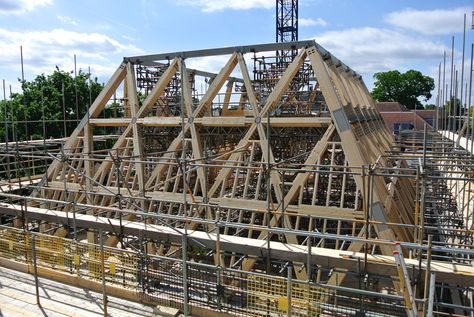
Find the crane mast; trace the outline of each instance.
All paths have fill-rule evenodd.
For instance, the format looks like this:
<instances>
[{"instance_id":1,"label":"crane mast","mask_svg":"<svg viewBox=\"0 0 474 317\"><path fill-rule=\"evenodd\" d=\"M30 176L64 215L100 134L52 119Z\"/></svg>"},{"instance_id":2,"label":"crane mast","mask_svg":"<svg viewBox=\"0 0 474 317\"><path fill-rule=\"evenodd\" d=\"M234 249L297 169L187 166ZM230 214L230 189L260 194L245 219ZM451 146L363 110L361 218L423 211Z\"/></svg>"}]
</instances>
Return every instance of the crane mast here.
<instances>
[{"instance_id":1,"label":"crane mast","mask_svg":"<svg viewBox=\"0 0 474 317\"><path fill-rule=\"evenodd\" d=\"M298 0L276 0L276 43L285 42L289 42L298 41ZM288 50L284 51L277 51L277 58L279 63L287 63L292 61L296 55L297 50Z\"/></svg>"}]
</instances>

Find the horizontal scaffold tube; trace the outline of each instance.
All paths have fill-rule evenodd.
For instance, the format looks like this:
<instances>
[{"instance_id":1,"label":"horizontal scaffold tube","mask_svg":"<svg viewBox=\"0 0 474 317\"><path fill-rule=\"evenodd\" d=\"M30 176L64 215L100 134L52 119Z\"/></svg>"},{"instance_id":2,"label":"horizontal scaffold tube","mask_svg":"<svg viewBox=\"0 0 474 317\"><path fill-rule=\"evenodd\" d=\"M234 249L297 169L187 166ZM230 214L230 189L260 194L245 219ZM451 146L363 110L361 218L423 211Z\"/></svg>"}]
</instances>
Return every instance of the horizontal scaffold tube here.
<instances>
[{"instance_id":1,"label":"horizontal scaffold tube","mask_svg":"<svg viewBox=\"0 0 474 317\"><path fill-rule=\"evenodd\" d=\"M126 235L138 237L138 236L157 241L165 241L180 244L184 233L184 229L172 228L144 223L79 214L75 214L73 219L71 213L32 207L28 207L27 216L29 220L37 220L66 225L71 225L74 220L77 227L114 232L121 232ZM310 255L310 261L312 265L319 265L324 267L346 269L354 272L358 270L359 262L365 258L365 253L329 249L316 247L312 247ZM430 270L435 273L437 281L468 287L474 285L474 268L471 266L439 261L431 261ZM262 257L266 256L268 248L266 241L220 234L219 238L221 251L223 251ZM304 262L308 261L308 248L305 246L271 241L270 246L272 258L285 261ZM393 276L398 275L394 257L389 256L377 255L367 255L367 271L376 273L380 275ZM199 231L192 231L188 230L187 235L190 244L203 245L210 249L215 249L218 234ZM0 205L0 214L22 217L25 209L18 205ZM404 259L407 267L417 268L419 263L417 259ZM423 260L421 267L423 272L426 265Z\"/></svg>"}]
</instances>

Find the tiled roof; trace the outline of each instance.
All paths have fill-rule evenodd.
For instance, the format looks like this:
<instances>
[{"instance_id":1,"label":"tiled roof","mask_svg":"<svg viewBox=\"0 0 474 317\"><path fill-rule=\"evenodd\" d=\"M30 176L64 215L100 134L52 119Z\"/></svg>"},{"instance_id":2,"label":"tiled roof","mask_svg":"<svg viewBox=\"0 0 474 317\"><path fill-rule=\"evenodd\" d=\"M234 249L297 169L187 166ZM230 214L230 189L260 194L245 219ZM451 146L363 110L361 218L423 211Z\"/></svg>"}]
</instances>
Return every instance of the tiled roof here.
<instances>
[{"instance_id":1,"label":"tiled roof","mask_svg":"<svg viewBox=\"0 0 474 317\"><path fill-rule=\"evenodd\" d=\"M416 113L421 117L425 119L430 118L435 118L436 114L436 110L432 109L428 110L416 110Z\"/></svg>"},{"instance_id":2,"label":"tiled roof","mask_svg":"<svg viewBox=\"0 0 474 317\"><path fill-rule=\"evenodd\" d=\"M400 102L378 102L377 104L376 102L376 107L379 112L392 112L407 111L407 108L399 103Z\"/></svg>"}]
</instances>

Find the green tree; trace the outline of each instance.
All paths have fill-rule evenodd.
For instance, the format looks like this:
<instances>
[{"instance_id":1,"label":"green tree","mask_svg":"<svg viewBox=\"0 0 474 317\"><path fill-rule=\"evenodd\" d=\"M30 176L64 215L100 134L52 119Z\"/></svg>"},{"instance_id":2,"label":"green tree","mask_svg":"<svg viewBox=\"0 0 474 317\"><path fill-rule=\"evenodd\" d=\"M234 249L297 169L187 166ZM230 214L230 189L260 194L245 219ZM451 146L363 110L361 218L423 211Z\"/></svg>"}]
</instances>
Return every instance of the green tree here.
<instances>
[{"instance_id":1,"label":"green tree","mask_svg":"<svg viewBox=\"0 0 474 317\"><path fill-rule=\"evenodd\" d=\"M20 140L50 138L56 138L69 135L86 113L91 101L93 102L103 88L103 84L99 83L97 78L90 78L89 74L80 71L75 78L72 74L58 69L50 75L41 74L31 81L22 82L22 93L14 93L9 100L0 101L0 141L5 140L5 120L7 118L8 140Z\"/></svg>"},{"instance_id":2,"label":"green tree","mask_svg":"<svg viewBox=\"0 0 474 317\"><path fill-rule=\"evenodd\" d=\"M444 108L445 108L445 111L451 115L455 115L457 116L462 115L463 109L460 99L456 98L457 99L449 100L448 100ZM454 104L454 108L453 106Z\"/></svg>"},{"instance_id":3,"label":"green tree","mask_svg":"<svg viewBox=\"0 0 474 317\"><path fill-rule=\"evenodd\" d=\"M445 106L444 105L444 109L446 113L446 120L449 125L448 128L449 128L456 131L457 130L462 126L463 122L463 118L465 114L465 109L462 107L460 99L456 98L457 99L448 100ZM451 119L448 118L451 117Z\"/></svg>"},{"instance_id":4,"label":"green tree","mask_svg":"<svg viewBox=\"0 0 474 317\"><path fill-rule=\"evenodd\" d=\"M375 84L374 82L375 87L371 93L374 99L378 101L396 101L404 105L409 109L422 108L422 103L417 99L422 96L425 102L432 97L431 92L434 88L434 79L428 76L424 76L421 72L414 70L410 70L404 73L401 73L397 70L391 70L393 71L381 72L374 74Z\"/></svg>"}]
</instances>

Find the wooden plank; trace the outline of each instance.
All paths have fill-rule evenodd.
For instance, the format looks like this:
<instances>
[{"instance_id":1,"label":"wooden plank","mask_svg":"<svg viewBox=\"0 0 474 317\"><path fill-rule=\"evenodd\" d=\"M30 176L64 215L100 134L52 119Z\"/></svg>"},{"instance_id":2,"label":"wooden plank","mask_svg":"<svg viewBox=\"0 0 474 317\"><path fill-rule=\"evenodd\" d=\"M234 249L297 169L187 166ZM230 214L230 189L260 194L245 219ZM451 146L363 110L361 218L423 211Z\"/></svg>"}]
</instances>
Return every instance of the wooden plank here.
<instances>
[{"instance_id":1,"label":"wooden plank","mask_svg":"<svg viewBox=\"0 0 474 317\"><path fill-rule=\"evenodd\" d=\"M193 120L189 120L193 114L193 102L192 91L188 74L184 60L180 60L179 67L180 72L182 77L182 89L184 97L184 106L186 110L185 114L187 115L188 120L188 124L190 128L191 134L191 141L193 157L197 164L203 164L203 147L201 141L201 137L195 124ZM201 189L203 189L206 181L206 176L204 173L204 167L200 165L197 169L197 177L200 183ZM198 185L196 182L196 188Z\"/></svg>"},{"instance_id":2,"label":"wooden plank","mask_svg":"<svg viewBox=\"0 0 474 317\"><path fill-rule=\"evenodd\" d=\"M127 74L126 81L127 79L128 97L128 103L131 109L132 123L131 121L133 136L133 151L134 169L136 173L137 177L139 191L141 196L144 197L145 195L145 172L143 151L142 136L142 127L139 126L136 120L138 114L139 106L137 92L136 88L135 71L133 65L129 62L127 65ZM144 206L144 201L141 201L142 209ZM131 172L131 163L129 169Z\"/></svg>"},{"instance_id":3,"label":"wooden plank","mask_svg":"<svg viewBox=\"0 0 474 317\"><path fill-rule=\"evenodd\" d=\"M162 94L176 72L177 68L178 59L175 59L166 70L152 90L143 103L142 107L137 111L136 118L146 115L151 108ZM133 127L130 123L126 128L122 134L117 140L112 148L113 151L118 149L123 148L127 138L132 131ZM111 158L106 158L101 164L95 174L94 179L98 179L106 170L110 169L113 162Z\"/></svg>"},{"instance_id":4,"label":"wooden plank","mask_svg":"<svg viewBox=\"0 0 474 317\"><path fill-rule=\"evenodd\" d=\"M203 115L210 106L213 100L235 67L237 63L236 53L234 53L224 67L212 82L196 109L191 116L193 120L198 117L202 117ZM165 164L160 164L153 170L149 179L146 185L147 188L155 188L161 176L169 167ZM168 148L167 153L162 156L167 158L181 146L183 134L186 134L190 126L187 122L180 133L172 142Z\"/></svg>"},{"instance_id":5,"label":"wooden plank","mask_svg":"<svg viewBox=\"0 0 474 317\"><path fill-rule=\"evenodd\" d=\"M348 208L330 207L313 205L297 204L286 204L286 211L292 215L313 216L341 218L351 221L355 219L360 219L363 215L361 211L357 211L353 209ZM214 208L229 209L245 209L256 212L263 213L267 213L266 201L262 200L251 200L240 198L215 197L209 198L209 202ZM183 194L179 193L159 191L147 192L147 195L151 200L184 204L184 199ZM91 190L91 195L114 195L118 193L117 187L113 186L94 186ZM124 198L138 198L140 193L136 190L131 189L121 193ZM63 182L53 181L48 184L51 189L59 192L64 190ZM68 183L68 190L71 192L83 190L80 184ZM193 198L198 204L203 202L203 196L196 196L192 197L188 194L186 199L189 203ZM281 211L272 209L271 212L280 216Z\"/></svg>"},{"instance_id":6,"label":"wooden plank","mask_svg":"<svg viewBox=\"0 0 474 317\"><path fill-rule=\"evenodd\" d=\"M342 102L338 97L329 74L322 58L315 47L307 49L309 58L313 69L317 78L319 79L320 87L330 110L333 122L340 135L343 149L350 166L361 166L373 163L367 160L362 152L363 148L357 146L358 142L350 126L342 107ZM373 219L382 223L382 224L375 226L378 236L383 239L395 241L395 236L390 228L384 224L388 222L384 208L385 199L387 195L385 186L379 182L374 185L374 189L372 206L373 214L372 212ZM362 183L362 179L360 175L353 175L358 188L363 188ZM392 254L392 248L387 246L381 246L382 252L387 255Z\"/></svg>"},{"instance_id":7,"label":"wooden plank","mask_svg":"<svg viewBox=\"0 0 474 317\"><path fill-rule=\"evenodd\" d=\"M330 117L271 117L270 122L271 126L276 127L292 128L293 127L326 127L333 122ZM254 117L231 116L219 117L212 117L207 116L200 118L195 118L194 122L197 126L214 127L250 127L255 121ZM143 118L137 118L137 123L144 126L155 127L179 127L181 124L181 117L145 117ZM95 126L114 127L127 126L132 122L131 118L98 118L94 119L90 119L90 124ZM263 119L262 124L266 127L267 121ZM188 123L188 119L185 117L185 123Z\"/></svg>"},{"instance_id":8,"label":"wooden plank","mask_svg":"<svg viewBox=\"0 0 474 317\"><path fill-rule=\"evenodd\" d=\"M76 214L76 223L78 227L101 229L107 232L119 232L121 227L124 234L134 236L142 236L157 241L168 241L180 244L184 229L127 221L120 222L120 220L81 214ZM312 247L310 259L311 263L328 267L336 267L358 272L359 261L364 261L364 253ZM474 285L474 267L455 263L436 261L431 260L431 272L436 272L437 282L446 282L451 285L470 286ZM258 256L266 255L267 246L266 241L220 234L220 248L225 251ZM272 257L286 261L305 262L308 257L307 246L276 242L271 242ZM395 260L393 256L375 255L367 254L369 273L375 273L379 275L393 276L397 275ZM55 223L65 224L72 222L72 214L68 218L64 212L54 211L40 208L30 207L28 211L31 219L35 220L39 219ZM210 249L215 249L217 234L198 231L188 231L190 244L203 244ZM21 213L21 206L0 204L0 214L16 215ZM418 267L418 259L405 259L406 265L410 267ZM427 262L423 259L421 267L424 274Z\"/></svg>"},{"instance_id":9,"label":"wooden plank","mask_svg":"<svg viewBox=\"0 0 474 317\"><path fill-rule=\"evenodd\" d=\"M367 159L366 155L361 151L365 150L365 145L359 143L345 114L343 107L343 101L338 96L333 85L333 81L327 67L315 46L307 49L309 58L314 72L317 78L326 101L335 125L341 138L342 144L346 158L350 166L362 166L374 163L371 159ZM385 225L388 221L384 207L385 200L388 195L384 180L377 177L374 181L374 188L371 205L372 215L374 220L381 222L380 225L374 226L378 236L383 239L391 241L396 241L396 237L391 228ZM359 251L363 248L363 243L353 243L348 248L352 251ZM332 284L339 283L345 278L345 273L339 278L331 277L328 283ZM392 248L389 246L380 246L382 253L388 255L392 255ZM355 175L354 178L358 188L363 188L362 179L360 175Z\"/></svg>"},{"instance_id":10,"label":"wooden plank","mask_svg":"<svg viewBox=\"0 0 474 317\"><path fill-rule=\"evenodd\" d=\"M83 278L56 270L39 267L37 272L39 277L51 280L68 285L90 290L99 293L103 292L103 286L101 282L97 282L87 278ZM143 293L121 287L107 285L107 295L116 297L140 303L151 306L156 306L156 299L149 296L142 296ZM217 311L211 310L205 307L200 307L189 305L189 311L190 315L200 317L233 317L236 315L227 313L223 311ZM30 274L33 274L33 270L32 265L30 265L6 259L0 257L0 267L5 267L14 270ZM179 307L182 309L183 302L168 298L167 300L167 304L174 307ZM32 315L30 311L28 316Z\"/></svg>"},{"instance_id":11,"label":"wooden plank","mask_svg":"<svg viewBox=\"0 0 474 317\"><path fill-rule=\"evenodd\" d=\"M85 178L85 185L86 191L91 191L93 186L92 181L94 174L94 165L92 154L94 148L93 145L93 133L91 124L86 124L84 128L84 136L83 141L84 147L85 161L84 163L86 180ZM91 204L92 202L90 195L86 195L88 204ZM94 213L92 209L87 211L90 213Z\"/></svg>"},{"instance_id":12,"label":"wooden plank","mask_svg":"<svg viewBox=\"0 0 474 317\"><path fill-rule=\"evenodd\" d=\"M123 62L114 73L101 92L90 107L88 112L76 128L67 139L63 147L64 153L69 153L75 149L79 141L79 136L83 136L83 129L87 121L88 117L97 117L103 110L106 104L109 100L125 77L126 73L126 66ZM50 178L57 174L57 172L61 167L61 162L55 159L48 168L46 175L48 175ZM35 190L32 195L36 195L39 193Z\"/></svg>"}]
</instances>

